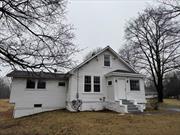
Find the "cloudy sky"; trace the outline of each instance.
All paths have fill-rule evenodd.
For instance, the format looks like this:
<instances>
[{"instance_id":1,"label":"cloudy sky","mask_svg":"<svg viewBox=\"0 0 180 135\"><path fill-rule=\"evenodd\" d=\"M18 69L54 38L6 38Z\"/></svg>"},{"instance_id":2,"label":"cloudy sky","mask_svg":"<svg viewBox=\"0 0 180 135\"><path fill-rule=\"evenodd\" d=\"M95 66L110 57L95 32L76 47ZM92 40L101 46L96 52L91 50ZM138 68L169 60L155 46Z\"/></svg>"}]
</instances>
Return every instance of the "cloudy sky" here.
<instances>
[{"instance_id":1,"label":"cloudy sky","mask_svg":"<svg viewBox=\"0 0 180 135\"><path fill-rule=\"evenodd\" d=\"M120 47L122 47L124 41L123 36L124 38L124 29L127 22L129 20L137 16L138 12L140 12L145 8L150 5L158 4L153 0L69 0L67 10L67 19L69 23L73 24L74 28L75 28L74 32L76 36L75 42L78 46L81 49L85 49L74 58L77 59L81 63L82 59L87 52L97 47L104 47L108 45L112 47L115 51L118 51ZM10 71L10 69L6 67L7 68L1 68L0 75L1 77Z\"/></svg>"},{"instance_id":2,"label":"cloudy sky","mask_svg":"<svg viewBox=\"0 0 180 135\"><path fill-rule=\"evenodd\" d=\"M71 0L68 4L68 12L67 16L68 21L74 25L76 37L75 41L79 48L83 48L84 50L78 55L78 59L81 60L86 53L94 48L99 47L104 47L108 45L112 47L115 51L119 51L120 46L121 48L124 42L124 29L127 22L138 15L138 12L140 12L145 8L150 5L152 5L157 4L156 0Z\"/></svg>"}]
</instances>

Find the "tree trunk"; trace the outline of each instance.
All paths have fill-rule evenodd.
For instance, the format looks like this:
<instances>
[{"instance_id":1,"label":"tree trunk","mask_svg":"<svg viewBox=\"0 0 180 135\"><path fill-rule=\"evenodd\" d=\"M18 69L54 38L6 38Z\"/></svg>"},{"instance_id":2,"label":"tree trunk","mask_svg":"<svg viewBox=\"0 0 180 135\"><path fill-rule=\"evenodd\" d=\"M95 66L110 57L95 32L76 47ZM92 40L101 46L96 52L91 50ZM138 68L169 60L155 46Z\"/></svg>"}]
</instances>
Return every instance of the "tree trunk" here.
<instances>
[{"instance_id":1,"label":"tree trunk","mask_svg":"<svg viewBox=\"0 0 180 135\"><path fill-rule=\"evenodd\" d=\"M158 81L158 85L157 89L158 95L158 102L163 102L163 83L161 77Z\"/></svg>"}]
</instances>

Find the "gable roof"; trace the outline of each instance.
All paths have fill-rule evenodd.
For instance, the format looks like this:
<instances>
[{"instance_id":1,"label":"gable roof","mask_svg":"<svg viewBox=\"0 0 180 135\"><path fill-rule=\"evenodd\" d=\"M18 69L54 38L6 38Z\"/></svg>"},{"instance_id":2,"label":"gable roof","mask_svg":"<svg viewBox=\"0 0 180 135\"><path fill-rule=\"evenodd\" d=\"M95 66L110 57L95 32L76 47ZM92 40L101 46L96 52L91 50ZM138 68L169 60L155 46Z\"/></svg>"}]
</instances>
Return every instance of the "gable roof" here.
<instances>
[{"instance_id":1,"label":"gable roof","mask_svg":"<svg viewBox=\"0 0 180 135\"><path fill-rule=\"evenodd\" d=\"M134 73L138 73L137 72L134 68L133 70L133 67L129 64L117 53L109 46L108 46L104 48L100 51L88 59L81 63L77 66L68 72L68 73L72 73L76 70L83 66L93 59L107 50L108 50L114 55L126 66Z\"/></svg>"},{"instance_id":2,"label":"gable roof","mask_svg":"<svg viewBox=\"0 0 180 135\"><path fill-rule=\"evenodd\" d=\"M44 79L57 79L66 80L67 78L66 74L55 73L43 72L39 72L25 71L21 71L15 70L6 75L8 77L24 78L29 78Z\"/></svg>"}]
</instances>

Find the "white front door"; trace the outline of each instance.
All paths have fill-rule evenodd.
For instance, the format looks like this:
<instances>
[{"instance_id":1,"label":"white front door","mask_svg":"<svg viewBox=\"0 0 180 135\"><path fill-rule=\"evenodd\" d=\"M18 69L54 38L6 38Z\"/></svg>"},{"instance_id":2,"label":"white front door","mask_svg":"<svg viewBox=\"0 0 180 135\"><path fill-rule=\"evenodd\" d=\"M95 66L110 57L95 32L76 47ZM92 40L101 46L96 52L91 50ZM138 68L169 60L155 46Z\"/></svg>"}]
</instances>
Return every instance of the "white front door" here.
<instances>
[{"instance_id":1,"label":"white front door","mask_svg":"<svg viewBox=\"0 0 180 135\"><path fill-rule=\"evenodd\" d=\"M119 99L117 100L122 99L126 99L126 80L124 79L119 78L115 80L116 84L115 92L116 90L115 95L116 93L116 99Z\"/></svg>"}]
</instances>

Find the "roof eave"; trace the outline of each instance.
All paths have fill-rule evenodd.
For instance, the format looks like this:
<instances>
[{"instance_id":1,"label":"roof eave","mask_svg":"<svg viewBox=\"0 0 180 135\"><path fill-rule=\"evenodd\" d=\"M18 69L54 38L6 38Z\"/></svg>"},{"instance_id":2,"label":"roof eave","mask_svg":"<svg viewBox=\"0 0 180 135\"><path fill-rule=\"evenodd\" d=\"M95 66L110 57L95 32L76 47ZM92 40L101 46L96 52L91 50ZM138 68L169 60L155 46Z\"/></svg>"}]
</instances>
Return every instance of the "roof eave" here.
<instances>
[{"instance_id":1,"label":"roof eave","mask_svg":"<svg viewBox=\"0 0 180 135\"><path fill-rule=\"evenodd\" d=\"M69 74L73 74L73 72L81 67L87 63L91 60L96 57L102 53L106 50L109 49L113 54L117 56L119 60L120 60L131 70L136 73L138 73L133 67L124 60L123 61L123 57L122 59L119 54L118 54L109 46L106 47L96 54L88 59L77 66L68 72Z\"/></svg>"},{"instance_id":2,"label":"roof eave","mask_svg":"<svg viewBox=\"0 0 180 135\"><path fill-rule=\"evenodd\" d=\"M141 78L145 78L145 75L134 73L109 73L104 76L106 77L134 77Z\"/></svg>"}]
</instances>

